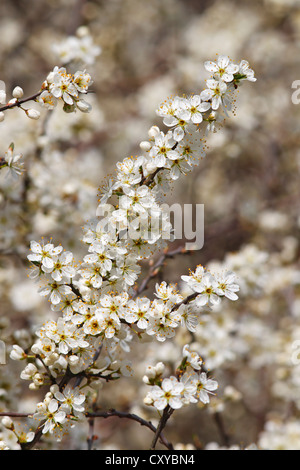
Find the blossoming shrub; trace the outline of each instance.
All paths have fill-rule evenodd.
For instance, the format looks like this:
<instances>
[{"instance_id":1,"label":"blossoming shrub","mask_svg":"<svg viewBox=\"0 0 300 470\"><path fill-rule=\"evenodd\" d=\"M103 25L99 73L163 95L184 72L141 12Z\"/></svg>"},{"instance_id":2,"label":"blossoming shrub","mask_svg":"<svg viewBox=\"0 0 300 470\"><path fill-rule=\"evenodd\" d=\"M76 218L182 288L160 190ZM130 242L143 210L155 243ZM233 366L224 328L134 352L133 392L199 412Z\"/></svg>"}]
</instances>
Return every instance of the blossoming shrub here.
<instances>
[{"instance_id":1,"label":"blossoming shrub","mask_svg":"<svg viewBox=\"0 0 300 470\"><path fill-rule=\"evenodd\" d=\"M193 338L199 328L205 330L205 321L226 308L228 301L238 301L239 283L233 269L214 271L199 265L181 276L182 291L164 281L157 282L153 297L149 298L143 295L147 282L140 281L141 262L158 253L163 253L163 261L170 253L167 249L167 242L171 240L171 226L169 214L163 204L165 195L177 181L189 175L205 155L205 141L208 134L217 131L234 107L238 88L245 81L255 82L254 73L245 59L236 64L226 56L219 56L216 61L208 61L203 65L211 75L203 91L189 96L177 96L166 99L156 111L165 126L163 130L156 125L149 128L148 139L140 143L141 155L135 158L127 157L117 163L115 177L109 177L100 188L100 196L96 216L84 225L82 239L86 250L81 259L52 240L31 241L28 259L31 265L29 277L36 282L38 293L50 302L51 318L35 329L33 343L25 347L21 343L12 345L9 358L22 362L21 379L29 382L29 389L43 395L33 411L27 415L33 419L32 430L20 432L8 416L13 417L13 410L5 410L4 427L13 433L16 447L27 449L39 447L42 437L60 441L71 428L82 425L88 419L115 416L133 419L150 428L155 435L148 447L155 448L158 441L171 450L172 445L161 432L176 409L199 404L210 405L210 397L216 393L219 384L209 374L210 353L193 349ZM181 349L181 356L172 371L164 362L163 352L157 363L146 366L143 382L148 388L142 400L144 405L156 411L159 421L156 427L141 416L117 410L103 412L95 405L103 392L111 383L132 377L138 364L131 352L138 346L147 349L150 343L154 343L158 355L162 345L176 340L176 336L183 328L187 340ZM12 99L7 103L4 89L1 95L1 121L12 108L21 108L30 119L37 120L40 116L39 109L23 107L28 101L35 101L50 112L60 104L66 113L91 112L91 105L80 96L87 93L93 81L87 70L68 73L65 67L56 66L49 74L36 94L26 99L20 86L14 89ZM12 143L0 163L0 169L18 178L23 172L22 159ZM65 59L80 50L79 39L72 38L59 52ZM1 448L11 447L4 434ZM92 49L92 55L100 53L100 49ZM207 335L215 336L207 325ZM150 277L155 278L157 271L153 270ZM178 256L186 250L177 250Z\"/></svg>"}]
</instances>

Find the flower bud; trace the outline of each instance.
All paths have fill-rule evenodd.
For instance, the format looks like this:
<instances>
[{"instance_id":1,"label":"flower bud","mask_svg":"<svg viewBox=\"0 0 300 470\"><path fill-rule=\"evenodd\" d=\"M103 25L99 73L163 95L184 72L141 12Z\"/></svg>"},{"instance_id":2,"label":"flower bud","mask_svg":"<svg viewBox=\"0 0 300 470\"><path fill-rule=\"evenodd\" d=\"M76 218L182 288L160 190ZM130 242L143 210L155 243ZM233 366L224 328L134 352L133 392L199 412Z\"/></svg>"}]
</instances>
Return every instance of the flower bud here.
<instances>
[{"instance_id":1,"label":"flower bud","mask_svg":"<svg viewBox=\"0 0 300 470\"><path fill-rule=\"evenodd\" d=\"M165 365L161 362L160 362L156 364L155 369L157 375L162 375L165 369Z\"/></svg>"},{"instance_id":2,"label":"flower bud","mask_svg":"<svg viewBox=\"0 0 300 470\"><path fill-rule=\"evenodd\" d=\"M71 366L75 366L76 365L80 362L80 358L79 357L75 355L70 355L68 359Z\"/></svg>"},{"instance_id":3,"label":"flower bud","mask_svg":"<svg viewBox=\"0 0 300 470\"><path fill-rule=\"evenodd\" d=\"M151 147L151 146L150 142L146 141L142 141L141 143L140 141L140 148L145 151L149 151Z\"/></svg>"},{"instance_id":4,"label":"flower bud","mask_svg":"<svg viewBox=\"0 0 300 470\"><path fill-rule=\"evenodd\" d=\"M153 399L149 396L151 395L147 395L143 400L144 404L148 406L151 406L153 403Z\"/></svg>"},{"instance_id":5,"label":"flower bud","mask_svg":"<svg viewBox=\"0 0 300 470\"><path fill-rule=\"evenodd\" d=\"M78 100L76 104L77 104L77 108L82 112L87 113L91 111L92 107L89 103L84 100Z\"/></svg>"},{"instance_id":6,"label":"flower bud","mask_svg":"<svg viewBox=\"0 0 300 470\"><path fill-rule=\"evenodd\" d=\"M33 383L38 387L42 386L44 383L44 379L42 375L43 374L37 373L36 373L33 378Z\"/></svg>"},{"instance_id":7,"label":"flower bud","mask_svg":"<svg viewBox=\"0 0 300 470\"><path fill-rule=\"evenodd\" d=\"M90 33L89 28L86 26L80 26L76 31L76 35L78 38L82 38L89 35Z\"/></svg>"},{"instance_id":8,"label":"flower bud","mask_svg":"<svg viewBox=\"0 0 300 470\"><path fill-rule=\"evenodd\" d=\"M29 384L28 388L33 391L35 391L39 389L38 385L37 387L33 382Z\"/></svg>"},{"instance_id":9,"label":"flower bud","mask_svg":"<svg viewBox=\"0 0 300 470\"><path fill-rule=\"evenodd\" d=\"M53 83L54 78L55 74L52 70L48 75L46 79L46 82L49 84ZM43 86L45 86L45 82L44 81Z\"/></svg>"},{"instance_id":10,"label":"flower bud","mask_svg":"<svg viewBox=\"0 0 300 470\"><path fill-rule=\"evenodd\" d=\"M59 355L55 352L51 354L44 359L44 361L47 366L51 366L59 359Z\"/></svg>"},{"instance_id":11,"label":"flower bud","mask_svg":"<svg viewBox=\"0 0 300 470\"><path fill-rule=\"evenodd\" d=\"M146 376L149 378L155 378L156 374L155 368L152 366L147 366L146 371Z\"/></svg>"},{"instance_id":12,"label":"flower bud","mask_svg":"<svg viewBox=\"0 0 300 470\"><path fill-rule=\"evenodd\" d=\"M24 93L23 89L19 86L16 86L13 90L12 95L14 98L19 99L23 97Z\"/></svg>"},{"instance_id":13,"label":"flower bud","mask_svg":"<svg viewBox=\"0 0 300 470\"><path fill-rule=\"evenodd\" d=\"M10 417L6 416L4 417L3 417L2 421L2 425L7 429L13 430L14 429L14 425L13 422Z\"/></svg>"},{"instance_id":14,"label":"flower bud","mask_svg":"<svg viewBox=\"0 0 300 470\"><path fill-rule=\"evenodd\" d=\"M25 358L26 356L25 352L24 351L20 346L16 345L14 345L12 350L10 354L10 358L14 360L21 360Z\"/></svg>"},{"instance_id":15,"label":"flower bud","mask_svg":"<svg viewBox=\"0 0 300 470\"><path fill-rule=\"evenodd\" d=\"M53 398L53 394L51 392L47 392L43 401L43 404L47 407L48 407L50 403Z\"/></svg>"},{"instance_id":16,"label":"flower bud","mask_svg":"<svg viewBox=\"0 0 300 470\"><path fill-rule=\"evenodd\" d=\"M37 120L40 118L40 112L38 110L31 108L26 110L25 109L26 114L30 119Z\"/></svg>"},{"instance_id":17,"label":"flower bud","mask_svg":"<svg viewBox=\"0 0 300 470\"><path fill-rule=\"evenodd\" d=\"M36 408L36 412L41 413L45 412L47 408L47 405L43 402L39 402L38 404L37 402Z\"/></svg>"},{"instance_id":18,"label":"flower bud","mask_svg":"<svg viewBox=\"0 0 300 470\"><path fill-rule=\"evenodd\" d=\"M56 384L55 384L51 386L50 389L51 394L54 395L55 393L59 391L59 386Z\"/></svg>"},{"instance_id":19,"label":"flower bud","mask_svg":"<svg viewBox=\"0 0 300 470\"><path fill-rule=\"evenodd\" d=\"M33 353L34 354L39 354L41 353L41 349L40 348L37 344L33 344L31 348L31 350Z\"/></svg>"},{"instance_id":20,"label":"flower bud","mask_svg":"<svg viewBox=\"0 0 300 470\"><path fill-rule=\"evenodd\" d=\"M157 136L160 132L160 130L158 126L153 126L149 129L148 134L150 138L155 138L155 136Z\"/></svg>"}]
</instances>

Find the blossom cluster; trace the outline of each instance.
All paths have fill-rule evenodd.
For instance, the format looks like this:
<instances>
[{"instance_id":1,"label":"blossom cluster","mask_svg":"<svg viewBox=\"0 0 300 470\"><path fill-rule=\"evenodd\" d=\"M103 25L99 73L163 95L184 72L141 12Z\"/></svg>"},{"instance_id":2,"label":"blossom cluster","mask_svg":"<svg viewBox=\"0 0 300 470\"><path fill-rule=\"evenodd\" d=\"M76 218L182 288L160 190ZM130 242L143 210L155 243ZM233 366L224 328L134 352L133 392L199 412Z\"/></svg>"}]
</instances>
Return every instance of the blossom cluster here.
<instances>
[{"instance_id":1,"label":"blossom cluster","mask_svg":"<svg viewBox=\"0 0 300 470\"><path fill-rule=\"evenodd\" d=\"M94 64L96 57L101 54L101 47L95 44L91 35L87 27L85 26L81 26L76 30L76 35L68 36L66 39L59 42L55 42L52 47L53 51L62 64L67 64L71 62L79 62L88 65Z\"/></svg>"},{"instance_id":2,"label":"blossom cluster","mask_svg":"<svg viewBox=\"0 0 300 470\"><path fill-rule=\"evenodd\" d=\"M190 350L189 345L185 345L183 349L183 359L177 370L177 376L172 375L163 379L162 375L164 371L164 364L160 363L148 368L143 381L151 387L151 391L148 392L143 402L149 406L153 406L160 411L164 409L168 406L174 410L190 404L200 402L207 405L210 401L209 394L213 393L218 387L217 381L209 378L206 372L201 370L203 365L203 361L197 352Z\"/></svg>"},{"instance_id":3,"label":"blossom cluster","mask_svg":"<svg viewBox=\"0 0 300 470\"><path fill-rule=\"evenodd\" d=\"M6 2L1 21L3 35L0 48L4 84L0 82L0 107L5 108L12 97L23 107L35 109L26 115L19 106L0 112L1 152L0 193L0 361L4 359L1 345L6 344L6 365L0 365L0 415L6 413L14 420L0 419L0 449L35 448L101 449L148 448L163 419L174 410L169 406L158 412L155 406L145 406L143 400L151 386L141 384L146 369L162 361L165 366L162 378L179 377L177 369L182 360L182 348L186 343L202 356L202 370L219 383L207 406L201 402L175 410L162 432L159 447L172 444L175 450L246 450L253 441L259 449L299 449L300 438L299 415L300 330L298 325L300 308L299 243L299 142L294 131L299 112L296 99L298 74L296 57L299 49L297 0L269 0L236 4L235 0L217 0L200 9L199 2L189 2L189 8L179 0L162 1L116 0L112 2L77 2L70 16L70 1L47 2L46 10L38 0L32 0L32 9L23 8L20 2ZM178 209L183 202L202 203L205 207L205 240L201 250L185 252L179 240L152 259L149 243L144 243L144 254L149 248L149 256L142 260L137 289L127 300L141 300L147 314L154 295L155 281L173 283L183 299L195 294L191 279L184 281L180 276L193 273L201 262L210 278L232 270L239 286L238 301L232 302L224 296L209 307L188 303L190 332L183 324L175 328L176 335L160 343L145 331L150 320L141 313L127 321L136 325L127 328L122 320L120 334L128 331L126 338L106 340L95 365L73 377L69 369L63 382L80 386L86 397L87 419L71 428L60 444L55 443L55 433L35 436L37 422L30 417L54 381L60 384L61 376L51 378L46 358L33 354L31 347L41 339L34 333L50 320L56 321L63 313L36 292L44 280L39 276L36 283L26 277L28 247L31 240L45 239L72 251L78 268L87 248L81 241L83 223L94 218L98 184L107 173L114 174L115 163L125 155L141 155L136 143L148 137L146 131L154 123L166 132L154 110L165 98L186 92L185 98L190 100L192 91L198 97L209 83L199 88L199 65L210 59L218 66L216 52L242 58L247 54L260 78L256 83L242 81L233 108L233 119L226 123L221 132L210 133L222 126L224 107L200 113L206 118L215 113L216 121L203 120L198 126L191 125L180 144L186 143L199 156L209 146L208 156L191 175L166 189L166 201ZM62 98L50 113L36 102L22 103L31 92L37 91L54 65L65 67L68 73L87 70L95 81L87 94L82 96L93 106L92 113L64 113ZM134 376L119 379L118 360L132 360ZM107 371L108 342L115 342L114 363ZM102 45L105 52L98 61L93 43ZM29 364L28 381L20 380L20 372ZM221 80L217 68L203 78ZM131 415L145 420L144 427L129 419ZM38 110L42 113L39 122L29 119ZM81 387L95 374L89 390ZM74 316L72 306L66 306L64 314ZM107 280L102 278L101 290L108 288ZM106 201L114 205L118 194ZM94 41L86 38L89 27ZM6 152L13 141L15 150ZM9 359L10 350L13 356L21 362ZM162 168L155 176L164 176Z\"/></svg>"},{"instance_id":4,"label":"blossom cluster","mask_svg":"<svg viewBox=\"0 0 300 470\"><path fill-rule=\"evenodd\" d=\"M55 434L57 441L61 440L62 436L67 424L72 426L72 422L76 422L84 417L85 408L84 403L86 398L85 394L80 392L79 388L74 388L66 387L62 392L57 385L52 385L50 390L46 395L43 401L37 404L36 411L33 415L33 418L41 422L42 434Z\"/></svg>"},{"instance_id":5,"label":"blossom cluster","mask_svg":"<svg viewBox=\"0 0 300 470\"><path fill-rule=\"evenodd\" d=\"M182 280L187 283L188 287L194 292L198 294L196 298L197 304L204 307L206 305L210 307L214 305L218 305L220 302L222 297L224 296L233 301L238 299L237 293L239 290L235 273L231 271L227 271L219 273L213 274L205 270L206 269L200 264L193 273L192 271L189 275L180 276Z\"/></svg>"},{"instance_id":6,"label":"blossom cluster","mask_svg":"<svg viewBox=\"0 0 300 470\"><path fill-rule=\"evenodd\" d=\"M202 141L196 142L201 123L207 123L206 130L216 130L214 124L228 107L240 82L244 80L254 81L253 74L244 60L238 65L231 62L229 58L221 57L214 72L215 88L207 81L208 88L198 95L187 97L177 97L161 105L157 112L170 129L165 133L156 126L149 128L149 141L142 141L140 147L144 153L136 158L127 157L117 164L116 176L109 179L100 191L100 199L96 217L84 227L83 239L88 251L81 262L76 262L73 253L49 242L31 241L29 259L32 266L29 277L40 283L39 293L48 299L52 311L62 313L57 319L47 321L36 333L37 339L28 352L15 345L10 358L30 361L21 373L21 378L30 381L30 389L38 389L50 380L56 384L62 383L69 374L99 384L103 378L107 381L133 374L132 365L126 358L133 341L149 341L152 337L161 343L175 336L177 329L182 326L194 333L202 313L218 305L225 298L236 301L239 288L234 273L230 272L213 275L200 266L188 276L181 276L192 293L187 298L166 282L157 283L154 300L136 295L135 287L141 270L140 261L166 247L165 233L171 233L171 222L161 202L172 182L193 169L203 154ZM209 393L217 389L217 384L202 370L200 357L190 352L186 345L180 377L148 379L153 388L145 401L160 410L168 405L174 409L189 403L209 403ZM86 93L92 77L86 72L77 72L73 75L68 74L65 68L56 67L48 76L39 99L48 107L54 106L56 98L63 100L65 111L80 107L79 93ZM43 433L65 428L66 416L81 410L82 396L76 402L79 408L69 404L68 413L58 388L38 406L39 416L46 420Z\"/></svg>"},{"instance_id":7,"label":"blossom cluster","mask_svg":"<svg viewBox=\"0 0 300 470\"><path fill-rule=\"evenodd\" d=\"M53 377L61 376L69 368L75 374L95 365L93 358L98 347L104 342L109 351L106 374L117 371L110 368L116 343L124 348L124 342L129 346L131 335L133 331L140 337L146 334L162 342L175 336L177 328L184 325L190 331L194 331L199 321L202 308L210 308L225 296L236 301L238 288L233 273L228 272L226 276L214 277L199 266L193 274L183 277L194 292L191 297L185 299L175 288L164 281L160 284L156 284L155 299L151 301L146 297L131 298L128 292L132 285L133 271L125 273L117 267L119 257L115 260L111 253L108 257L103 247L99 253L99 246L94 246L96 251L85 256L82 264L77 268L74 263L73 253L62 250L63 246L56 246L52 243L41 244L33 241L31 245L31 254L27 256L33 265L29 277L44 282L38 292L48 299L53 311L60 311L62 315L57 321L53 320L49 321L37 332L38 340L31 348L32 352L42 359ZM23 379L32 380L31 388L40 387L47 377L46 373L40 373L33 364L29 364L21 375ZM120 292L115 295L103 288L103 279L107 278L109 289L116 288L116 283L109 285L110 273L113 273L113 280L120 278ZM120 370L130 365L125 362L120 363ZM138 259L132 260L133 267ZM20 353L20 359L24 358L24 354Z\"/></svg>"},{"instance_id":8,"label":"blossom cluster","mask_svg":"<svg viewBox=\"0 0 300 470\"><path fill-rule=\"evenodd\" d=\"M55 108L58 101L62 101L63 105L63 110L67 113L71 113L78 110L84 113L89 113L91 110L91 104L81 97L89 92L89 88L93 82L90 74L85 70L78 70L74 73L68 73L65 67L55 66L53 70L49 73L43 83L39 92L29 98L24 98L24 91L20 86L16 86L12 92L12 98L7 102L6 84L1 81L0 98L0 107L0 122L4 121L5 117L4 111L17 107L23 110L28 118L34 120L38 120L41 115L40 111L34 107L30 108L24 108L23 104L29 101L34 101L46 109L51 110ZM88 41L86 45L87 52L91 46Z\"/></svg>"},{"instance_id":9,"label":"blossom cluster","mask_svg":"<svg viewBox=\"0 0 300 470\"><path fill-rule=\"evenodd\" d=\"M79 97L82 94L86 94L90 85L93 83L90 74L85 71L77 71L73 74L67 72L65 67L61 67L55 66L53 70L48 75L42 86L42 91L38 98L40 104L48 109L53 109L56 105L58 100L63 100L63 109L67 112L73 112L77 109L83 112L89 112L91 109L89 103Z\"/></svg>"},{"instance_id":10,"label":"blossom cluster","mask_svg":"<svg viewBox=\"0 0 300 470\"><path fill-rule=\"evenodd\" d=\"M165 125L172 128L172 136L175 142L180 142L191 129L192 125L198 126L204 121L206 124L206 131L214 130L222 112L226 113L231 110L234 102L237 85L244 80L255 81L254 72L250 67L246 60L242 60L239 64L235 64L226 56L220 55L216 62L208 61L204 63L206 70L212 73L212 78L206 81L207 88L203 90L200 94L195 94L188 97L176 97L165 102L157 109L157 114L162 117ZM187 163L191 165L193 160L193 155L187 151ZM178 159L178 152L172 153L170 159L174 160Z\"/></svg>"}]
</instances>

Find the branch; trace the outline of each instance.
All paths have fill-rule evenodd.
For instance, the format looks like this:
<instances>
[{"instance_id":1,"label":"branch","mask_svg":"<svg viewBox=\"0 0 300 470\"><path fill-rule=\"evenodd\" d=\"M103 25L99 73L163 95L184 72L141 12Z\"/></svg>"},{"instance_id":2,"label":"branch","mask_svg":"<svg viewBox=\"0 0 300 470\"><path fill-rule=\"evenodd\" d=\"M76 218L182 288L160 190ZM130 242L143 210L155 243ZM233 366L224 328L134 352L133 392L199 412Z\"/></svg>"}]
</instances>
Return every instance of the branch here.
<instances>
[{"instance_id":1,"label":"branch","mask_svg":"<svg viewBox=\"0 0 300 470\"><path fill-rule=\"evenodd\" d=\"M194 292L185 298L180 302L179 302L172 307L172 312L178 309L181 305L186 304L195 299L199 294L200 293Z\"/></svg>"},{"instance_id":2,"label":"branch","mask_svg":"<svg viewBox=\"0 0 300 470\"><path fill-rule=\"evenodd\" d=\"M89 449L91 445L91 431L93 426L93 422L95 418L104 418L104 419L112 417L124 418L132 420L137 422L141 425L146 427L152 431L155 435L155 444L159 440L167 449L172 450L174 446L162 435L162 430L165 425L162 427L161 422L159 429L154 426L150 421L147 421L135 414L127 412L123 412L112 409L108 411L100 411L90 412L86 413L86 417L89 418L90 431L90 435L88 441ZM14 418L31 418L33 414L28 413L24 413L12 412L6 411L8 412L0 412L0 417L8 416ZM42 432L40 425L36 431L34 440L26 445L24 445L24 449L31 449L36 443L40 439ZM169 419L169 415L167 419Z\"/></svg>"},{"instance_id":3,"label":"branch","mask_svg":"<svg viewBox=\"0 0 300 470\"><path fill-rule=\"evenodd\" d=\"M163 169L164 168L157 168L154 172L146 177L143 177L140 183L140 185L148 185L153 182L154 179L157 173Z\"/></svg>"},{"instance_id":4,"label":"branch","mask_svg":"<svg viewBox=\"0 0 300 470\"><path fill-rule=\"evenodd\" d=\"M0 112L2 112L8 109L11 109L15 107L19 107L23 104L29 101L36 101L36 98L39 97L42 92L42 90L37 93L27 98L19 99L13 103L5 105L6 106L0 107Z\"/></svg>"},{"instance_id":5,"label":"branch","mask_svg":"<svg viewBox=\"0 0 300 470\"><path fill-rule=\"evenodd\" d=\"M24 413L14 412L7 411L5 412L0 412L0 417L2 417L6 416L14 418L31 418L33 414L28 413Z\"/></svg>"},{"instance_id":6,"label":"branch","mask_svg":"<svg viewBox=\"0 0 300 470\"><path fill-rule=\"evenodd\" d=\"M149 281L157 276L160 271L160 269L164 264L164 263L167 258L173 258L175 255L180 254L189 254L189 252L182 246L172 251L165 251L163 255L157 260L157 262L152 265L147 276L137 288L133 298L135 298L143 292L148 286Z\"/></svg>"},{"instance_id":7,"label":"branch","mask_svg":"<svg viewBox=\"0 0 300 470\"><path fill-rule=\"evenodd\" d=\"M133 420L146 427L155 433L155 444L159 438L159 440L168 450L173 450L173 445L167 441L161 432L163 428L159 429L159 432L157 432L157 428L149 421L147 421L140 417L134 414L126 412L122 412L112 409L108 411L98 411L91 413L87 413L86 416L90 418L95 418L100 417L105 418L114 417L125 418Z\"/></svg>"},{"instance_id":8,"label":"branch","mask_svg":"<svg viewBox=\"0 0 300 470\"><path fill-rule=\"evenodd\" d=\"M172 414L174 410L168 405L164 410L158 426L156 430L155 435L151 444L150 450L154 450L157 443L158 439L161 439L162 432L167 423L168 420Z\"/></svg>"}]
</instances>

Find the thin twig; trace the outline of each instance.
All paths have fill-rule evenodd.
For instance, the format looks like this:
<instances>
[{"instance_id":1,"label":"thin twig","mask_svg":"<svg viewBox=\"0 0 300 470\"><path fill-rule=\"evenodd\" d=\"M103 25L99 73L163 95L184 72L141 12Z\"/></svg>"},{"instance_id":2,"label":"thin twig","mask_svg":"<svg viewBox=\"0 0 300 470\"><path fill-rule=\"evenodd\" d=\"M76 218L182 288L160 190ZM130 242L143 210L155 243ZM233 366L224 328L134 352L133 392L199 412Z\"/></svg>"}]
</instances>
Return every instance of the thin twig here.
<instances>
[{"instance_id":1,"label":"thin twig","mask_svg":"<svg viewBox=\"0 0 300 470\"><path fill-rule=\"evenodd\" d=\"M230 443L230 437L225 428L221 413L220 412L216 412L215 414L214 412L214 418L220 434L224 444L227 447L229 447Z\"/></svg>"},{"instance_id":2,"label":"thin twig","mask_svg":"<svg viewBox=\"0 0 300 470\"><path fill-rule=\"evenodd\" d=\"M128 419L133 420L146 427L155 433L155 444L159 438L159 440L167 449L172 450L174 446L164 437L162 433L162 429L159 430L159 433L157 433L157 428L149 421L147 421L140 417L132 413L126 412L122 412L112 409L108 411L98 411L86 414L87 417L91 417L95 418L99 417L106 418L113 417L124 418Z\"/></svg>"},{"instance_id":3,"label":"thin twig","mask_svg":"<svg viewBox=\"0 0 300 470\"><path fill-rule=\"evenodd\" d=\"M28 418L32 417L32 414L24 413L14 412L6 411L4 412L0 412L0 417L4 417L5 416L13 418Z\"/></svg>"},{"instance_id":4,"label":"thin twig","mask_svg":"<svg viewBox=\"0 0 300 470\"><path fill-rule=\"evenodd\" d=\"M151 445L150 450L154 450L156 446L158 440L161 439L162 432L166 425L168 420L173 412L174 410L168 405L164 410L158 426L156 430L155 435L152 441Z\"/></svg>"},{"instance_id":5,"label":"thin twig","mask_svg":"<svg viewBox=\"0 0 300 470\"><path fill-rule=\"evenodd\" d=\"M168 258L172 258L177 255L180 254L187 254L190 252L185 249L186 248L181 246L171 251L165 251L159 258L151 267L148 274L142 282L136 289L136 291L133 297L135 298L143 292L148 287L148 283L159 274L160 270L164 264L166 259Z\"/></svg>"},{"instance_id":6,"label":"thin twig","mask_svg":"<svg viewBox=\"0 0 300 470\"><path fill-rule=\"evenodd\" d=\"M92 450L92 446L94 441L94 427L95 421L94 417L90 417L88 420L89 426L89 434L87 439L88 449L88 450Z\"/></svg>"},{"instance_id":7,"label":"thin twig","mask_svg":"<svg viewBox=\"0 0 300 470\"><path fill-rule=\"evenodd\" d=\"M135 414L127 412L123 412L112 409L107 411L98 411L90 412L86 413L86 417L89 418L89 434L88 443L89 449L92 444L92 440L94 423L93 422L95 418L105 418L115 417L129 419L135 421L151 430L155 435L155 443L159 440L167 449L172 450L174 446L163 436L162 431L164 426L160 426L159 430L149 421L147 421ZM13 418L30 418L34 415L31 413L23 413L6 411L4 412L0 412L0 417L7 416ZM31 442L24 445L24 449L29 450L37 443L40 438L42 434L42 429L40 425L36 431L34 440Z\"/></svg>"},{"instance_id":8,"label":"thin twig","mask_svg":"<svg viewBox=\"0 0 300 470\"><path fill-rule=\"evenodd\" d=\"M176 310L182 305L187 304L191 301L195 299L199 294L200 293L194 292L185 298L181 301L174 305L171 310L172 312Z\"/></svg>"},{"instance_id":9,"label":"thin twig","mask_svg":"<svg viewBox=\"0 0 300 470\"><path fill-rule=\"evenodd\" d=\"M11 109L15 107L19 107L23 104L29 101L35 101L38 96L43 92L41 91L39 91L39 92L27 98L20 99L10 104L8 104L2 107L0 107L0 112L2 112L8 109Z\"/></svg>"}]
</instances>

